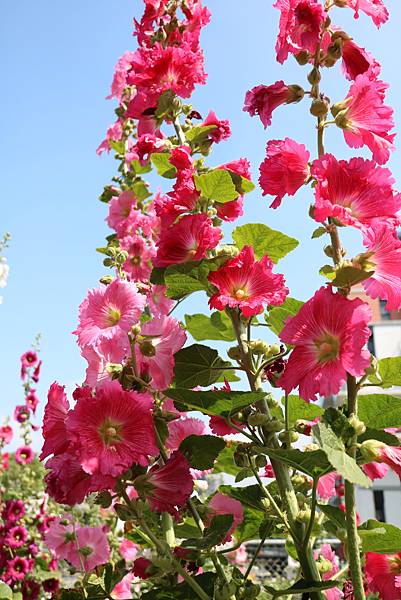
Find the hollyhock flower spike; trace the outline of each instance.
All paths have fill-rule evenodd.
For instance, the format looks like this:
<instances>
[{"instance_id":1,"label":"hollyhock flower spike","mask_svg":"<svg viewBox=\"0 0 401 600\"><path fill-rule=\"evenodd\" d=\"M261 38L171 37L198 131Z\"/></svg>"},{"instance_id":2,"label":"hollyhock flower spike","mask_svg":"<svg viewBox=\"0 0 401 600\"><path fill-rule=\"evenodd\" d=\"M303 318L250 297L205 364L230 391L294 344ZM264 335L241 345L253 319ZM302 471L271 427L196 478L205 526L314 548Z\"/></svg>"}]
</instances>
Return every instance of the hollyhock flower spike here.
<instances>
[{"instance_id":1,"label":"hollyhock flower spike","mask_svg":"<svg viewBox=\"0 0 401 600\"><path fill-rule=\"evenodd\" d=\"M123 390L118 381L103 384L96 392L96 396L79 398L73 410L69 415L67 421L67 433L69 438L74 445L76 455L84 471L90 474L109 475L115 477L121 474L134 463L143 465L147 465L149 461L149 456L157 456L159 452L156 443L152 414L153 398L147 393L128 392Z\"/></svg>"},{"instance_id":2,"label":"hollyhock flower spike","mask_svg":"<svg viewBox=\"0 0 401 600\"><path fill-rule=\"evenodd\" d=\"M289 138L282 140L270 140L267 145L266 150L266 157L260 166L260 175L259 182L263 191L263 195L271 195L276 196L269 208L278 208L283 198L287 194L293 196L308 179L310 174L309 163L310 154L306 147Z\"/></svg>"},{"instance_id":3,"label":"hollyhock flower spike","mask_svg":"<svg viewBox=\"0 0 401 600\"><path fill-rule=\"evenodd\" d=\"M388 161L390 154L395 148L393 141L396 133L389 133L394 126L393 111L391 107L384 104L385 91L390 87L381 80L372 80L367 73L357 76L344 101L333 106L333 113L337 125L343 129L344 138L348 146L352 148L360 148L365 145L371 150L373 159L379 164L383 164Z\"/></svg>"},{"instance_id":4,"label":"hollyhock flower spike","mask_svg":"<svg viewBox=\"0 0 401 600\"><path fill-rule=\"evenodd\" d=\"M379 594L382 600L401 600L401 553L395 554L386 554L366 553L365 571L369 589L370 592Z\"/></svg>"},{"instance_id":5,"label":"hollyhock flower spike","mask_svg":"<svg viewBox=\"0 0 401 600\"><path fill-rule=\"evenodd\" d=\"M272 113L274 109L281 105L291 103L298 102L304 97L304 90L297 85L287 85L281 80L269 86L261 85L255 87L246 93L243 111L249 113L251 117L258 115L265 128L271 124Z\"/></svg>"},{"instance_id":6,"label":"hollyhock flower spike","mask_svg":"<svg viewBox=\"0 0 401 600\"><path fill-rule=\"evenodd\" d=\"M230 542L232 534L240 523L242 523L244 516L244 510L242 505L239 501L232 498L219 492L217 492L210 501L208 507L210 512L207 517L208 524L212 521L213 517L217 515L233 515L233 521L232 525L222 543Z\"/></svg>"},{"instance_id":7,"label":"hollyhock flower spike","mask_svg":"<svg viewBox=\"0 0 401 600\"><path fill-rule=\"evenodd\" d=\"M364 348L371 334L368 325L371 319L370 307L359 299L349 300L339 293L334 293L330 287L321 287L310 300L303 305L296 316L288 319L280 335L281 340L285 343L294 346L285 370L278 383L288 394L298 386L300 395L305 401L316 400L317 393L323 397L337 394L346 380L347 372L355 376L362 376L370 364L370 353Z\"/></svg>"},{"instance_id":8,"label":"hollyhock flower spike","mask_svg":"<svg viewBox=\"0 0 401 600\"><path fill-rule=\"evenodd\" d=\"M0 426L0 443L2 446L8 444L12 441L13 437L13 430L11 426L9 425L2 425L4 426Z\"/></svg>"},{"instance_id":9,"label":"hollyhock flower spike","mask_svg":"<svg viewBox=\"0 0 401 600\"><path fill-rule=\"evenodd\" d=\"M288 293L283 276L272 272L273 262L266 256L256 262L252 246L245 246L236 257L228 261L216 271L209 274L208 279L218 290L209 300L210 307L222 310L226 307L239 307L244 316L248 317L262 312L264 305L272 305L277 306L283 303Z\"/></svg>"}]
</instances>

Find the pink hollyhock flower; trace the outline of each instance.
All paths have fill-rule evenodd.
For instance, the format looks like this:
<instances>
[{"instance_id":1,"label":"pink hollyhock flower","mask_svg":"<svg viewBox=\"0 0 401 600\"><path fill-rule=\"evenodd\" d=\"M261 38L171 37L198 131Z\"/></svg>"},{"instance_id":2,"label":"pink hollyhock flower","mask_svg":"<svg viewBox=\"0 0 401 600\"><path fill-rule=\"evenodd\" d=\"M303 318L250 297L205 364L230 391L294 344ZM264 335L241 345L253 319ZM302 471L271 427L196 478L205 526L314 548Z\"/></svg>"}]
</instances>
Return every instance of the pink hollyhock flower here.
<instances>
[{"instance_id":1,"label":"pink hollyhock flower","mask_svg":"<svg viewBox=\"0 0 401 600\"><path fill-rule=\"evenodd\" d=\"M26 422L29 418L30 416L30 412L29 408L25 405L17 405L14 410L14 418L18 423L22 423Z\"/></svg>"},{"instance_id":2,"label":"pink hollyhock flower","mask_svg":"<svg viewBox=\"0 0 401 600\"><path fill-rule=\"evenodd\" d=\"M310 155L305 146L289 138L282 140L270 140L267 144L266 149L267 153L266 157L260 166L260 175L259 182L263 191L263 195L275 195L276 196L269 208L277 208L280 204L285 194L294 195L303 184L304 186L310 175L309 165L308 163Z\"/></svg>"},{"instance_id":3,"label":"pink hollyhock flower","mask_svg":"<svg viewBox=\"0 0 401 600\"><path fill-rule=\"evenodd\" d=\"M156 253L153 247L148 247L144 238L138 235L132 235L124 237L120 241L120 248L128 252L128 258L123 264L123 270L128 276L130 281L134 282L139 281L144 282L148 281L152 268L152 260Z\"/></svg>"},{"instance_id":4,"label":"pink hollyhock flower","mask_svg":"<svg viewBox=\"0 0 401 600\"><path fill-rule=\"evenodd\" d=\"M215 129L210 130L208 134L208 138L214 142L219 143L220 141L228 139L231 135L230 124L228 120L219 120L216 115L214 111L210 111L201 126L205 126L216 125Z\"/></svg>"},{"instance_id":5,"label":"pink hollyhock flower","mask_svg":"<svg viewBox=\"0 0 401 600\"><path fill-rule=\"evenodd\" d=\"M160 152L165 146L165 142L161 135L158 135L147 133L138 136L137 142L134 147L135 150L138 156L138 159L142 165L146 164L152 154L156 152Z\"/></svg>"},{"instance_id":6,"label":"pink hollyhock flower","mask_svg":"<svg viewBox=\"0 0 401 600\"><path fill-rule=\"evenodd\" d=\"M332 566L331 570L324 572L322 576L323 581L329 580L338 573L339 569L339 562L338 558L335 553L331 548L330 544L323 544L318 551L313 554L316 561L321 557L330 562ZM329 600L338 600L344 597L344 595L340 589L336 588L332 588L325 591L326 598Z\"/></svg>"},{"instance_id":7,"label":"pink hollyhock flower","mask_svg":"<svg viewBox=\"0 0 401 600\"><path fill-rule=\"evenodd\" d=\"M35 458L35 454L33 450L28 446L23 446L18 448L15 452L14 457L16 463L18 464L25 465L31 463L34 459Z\"/></svg>"},{"instance_id":8,"label":"pink hollyhock flower","mask_svg":"<svg viewBox=\"0 0 401 600\"><path fill-rule=\"evenodd\" d=\"M115 69L113 80L111 86L111 94L107 97L110 99L114 97L120 100L123 94L124 90L127 86L127 80L128 74L131 69L131 64L134 57L135 53L131 51L126 51L118 60Z\"/></svg>"},{"instance_id":9,"label":"pink hollyhock flower","mask_svg":"<svg viewBox=\"0 0 401 600\"><path fill-rule=\"evenodd\" d=\"M136 355L139 371L143 374L150 377L152 381L152 385L155 389L162 390L166 389L170 384L173 378L174 360L174 355L185 343L186 339L186 335L179 323L172 316L156 316L152 320L145 323L141 329L141 336L145 339L136 346Z\"/></svg>"},{"instance_id":10,"label":"pink hollyhock flower","mask_svg":"<svg viewBox=\"0 0 401 600\"><path fill-rule=\"evenodd\" d=\"M370 353L364 348L371 334L368 325L371 319L371 312L369 306L358 298L351 301L339 293L334 293L331 287L321 287L312 298L303 305L297 315L288 319L280 335L281 341L295 347L290 356L284 373L279 380L279 385L288 393L299 385L299 394L305 401L316 400L316 394L326 397L337 394L346 380L347 372L355 376L362 376L370 363Z\"/></svg>"},{"instance_id":11,"label":"pink hollyhock flower","mask_svg":"<svg viewBox=\"0 0 401 600\"><path fill-rule=\"evenodd\" d=\"M152 576L149 572L149 568L153 566L152 562L144 557L140 557L134 561L133 572L135 576L143 580L147 579Z\"/></svg>"},{"instance_id":12,"label":"pink hollyhock flower","mask_svg":"<svg viewBox=\"0 0 401 600\"><path fill-rule=\"evenodd\" d=\"M193 491L193 479L190 472L190 466L188 461L182 453L177 451L173 453L164 466L154 465L146 475L146 489L145 494L152 510L159 512L167 512L173 515L177 515L177 507L180 508L186 504Z\"/></svg>"},{"instance_id":13,"label":"pink hollyhock flower","mask_svg":"<svg viewBox=\"0 0 401 600\"><path fill-rule=\"evenodd\" d=\"M86 346L81 349L81 355L88 362L88 366L86 370L86 374L85 385L92 387L96 387L105 381L110 380L110 374L107 370L108 363L121 363L127 354L128 348L128 341L123 340L103 339L94 347Z\"/></svg>"},{"instance_id":14,"label":"pink hollyhock flower","mask_svg":"<svg viewBox=\"0 0 401 600\"><path fill-rule=\"evenodd\" d=\"M68 515L63 515L65 516L55 518L49 527L44 537L46 543L49 549L55 554L58 559L62 559L70 561L70 555L76 552L75 543L75 536L72 518Z\"/></svg>"},{"instance_id":15,"label":"pink hollyhock flower","mask_svg":"<svg viewBox=\"0 0 401 600\"><path fill-rule=\"evenodd\" d=\"M118 381L104 383L102 387L98 388L94 397L80 398L67 418L67 432L83 470L88 473L115 477L121 474L134 463L146 466L149 461L149 456L157 456L159 452L156 442L152 414L153 400L149 393L128 392L122 389Z\"/></svg>"},{"instance_id":16,"label":"pink hollyhock flower","mask_svg":"<svg viewBox=\"0 0 401 600\"><path fill-rule=\"evenodd\" d=\"M336 495L336 481L337 475L335 471L327 474L321 477L318 482L317 491L320 498L328 500Z\"/></svg>"},{"instance_id":17,"label":"pink hollyhock flower","mask_svg":"<svg viewBox=\"0 0 401 600\"><path fill-rule=\"evenodd\" d=\"M9 548L14 549L18 548L24 545L28 538L28 533L26 529L22 526L17 525L9 529L6 534L5 539L5 543Z\"/></svg>"},{"instance_id":18,"label":"pink hollyhock flower","mask_svg":"<svg viewBox=\"0 0 401 600\"><path fill-rule=\"evenodd\" d=\"M365 573L369 589L373 593L378 593L382 600L401 600L401 553L395 554L386 554L366 553L365 566Z\"/></svg>"},{"instance_id":19,"label":"pink hollyhock flower","mask_svg":"<svg viewBox=\"0 0 401 600\"><path fill-rule=\"evenodd\" d=\"M277 61L282 64L287 59L289 52L295 55L302 51L308 51L311 55L315 54L318 45L320 41L322 26L326 19L327 15L322 6L317 0L278 0L273 6L280 11L279 33L276 45Z\"/></svg>"},{"instance_id":20,"label":"pink hollyhock flower","mask_svg":"<svg viewBox=\"0 0 401 600\"><path fill-rule=\"evenodd\" d=\"M356 77L344 101L338 105L339 110L335 115L336 124L343 129L344 138L348 146L352 148L360 148L365 144L372 152L373 159L381 165L388 161L390 154L395 148L393 141L396 135L389 133L394 126L393 111L391 107L384 104L385 92L389 86L381 80L372 80L367 73Z\"/></svg>"},{"instance_id":21,"label":"pink hollyhock flower","mask_svg":"<svg viewBox=\"0 0 401 600\"><path fill-rule=\"evenodd\" d=\"M390 468L387 464L375 462L373 462L362 465L362 469L371 480L381 479L389 472Z\"/></svg>"},{"instance_id":22,"label":"pink hollyhock flower","mask_svg":"<svg viewBox=\"0 0 401 600\"><path fill-rule=\"evenodd\" d=\"M119 551L122 556L127 562L132 561L134 561L138 553L138 547L135 543L130 540L126 539L125 539L120 543L119 547Z\"/></svg>"},{"instance_id":23,"label":"pink hollyhock flower","mask_svg":"<svg viewBox=\"0 0 401 600\"><path fill-rule=\"evenodd\" d=\"M168 314L174 304L174 301L166 296L166 287L162 285L151 285L147 294L147 300L149 307L151 311L154 316Z\"/></svg>"},{"instance_id":24,"label":"pink hollyhock flower","mask_svg":"<svg viewBox=\"0 0 401 600\"><path fill-rule=\"evenodd\" d=\"M128 189L117 196L113 196L109 205L109 212L106 221L109 227L113 229L119 233L119 235L123 234L127 229L132 219L131 218L135 211L137 200L133 193Z\"/></svg>"},{"instance_id":25,"label":"pink hollyhock flower","mask_svg":"<svg viewBox=\"0 0 401 600\"><path fill-rule=\"evenodd\" d=\"M348 161L338 160L331 154L325 154L319 159L314 161L312 165L312 175L317 179L317 184L314 190L315 196L314 217L318 222L323 222L329 217L335 217L343 224L363 228L370 225L373 219L379 218L384 219L392 223L398 223L397 213L401 207L401 194L394 191L393 186L394 181L389 170L385 168L377 166L374 162L360 158L352 158Z\"/></svg>"},{"instance_id":26,"label":"pink hollyhock flower","mask_svg":"<svg viewBox=\"0 0 401 600\"><path fill-rule=\"evenodd\" d=\"M369 455L370 459L374 458L374 462L383 463L391 469L401 478L401 447L386 446L386 444L373 440L368 440L362 444L361 451L363 455Z\"/></svg>"},{"instance_id":27,"label":"pink hollyhock flower","mask_svg":"<svg viewBox=\"0 0 401 600\"><path fill-rule=\"evenodd\" d=\"M135 284L115 278L109 285L87 291L88 295L79 307L79 324L75 333L78 338L78 344L82 347L89 345L94 346L104 339L120 340L125 339L133 324L137 323L145 305L145 297L138 292Z\"/></svg>"},{"instance_id":28,"label":"pink hollyhock flower","mask_svg":"<svg viewBox=\"0 0 401 600\"><path fill-rule=\"evenodd\" d=\"M34 389L31 389L25 399L26 405L32 412L34 414L36 413L36 409L39 403L39 399L37 395L36 394Z\"/></svg>"},{"instance_id":29,"label":"pink hollyhock flower","mask_svg":"<svg viewBox=\"0 0 401 600\"><path fill-rule=\"evenodd\" d=\"M393 228L386 223L376 220L371 227L365 231L364 240L364 244L367 248L367 252L361 255L361 261L367 260L369 271L371 264L374 270L374 274L368 279L363 282L363 286L367 294L374 299L378 297L383 300L387 300L386 308L388 311L395 310L399 310L401 306L401 242L396 235Z\"/></svg>"},{"instance_id":30,"label":"pink hollyhock flower","mask_svg":"<svg viewBox=\"0 0 401 600\"><path fill-rule=\"evenodd\" d=\"M231 161L227 163L222 164L216 168L230 171L235 174L239 175L251 181L252 176L250 171L251 165L248 159L243 157L239 159Z\"/></svg>"},{"instance_id":31,"label":"pink hollyhock flower","mask_svg":"<svg viewBox=\"0 0 401 600\"><path fill-rule=\"evenodd\" d=\"M191 156L191 147L184 145L172 149L170 158L169 162L179 170L184 170L189 169L193 172L193 162Z\"/></svg>"},{"instance_id":32,"label":"pink hollyhock flower","mask_svg":"<svg viewBox=\"0 0 401 600\"><path fill-rule=\"evenodd\" d=\"M42 367L42 361L39 361L33 372L32 376L32 380L36 383L38 383L40 375L41 365Z\"/></svg>"},{"instance_id":33,"label":"pink hollyhock flower","mask_svg":"<svg viewBox=\"0 0 401 600\"><path fill-rule=\"evenodd\" d=\"M171 451L177 450L184 439L191 435L199 435L197 436L205 435L207 431L205 423L199 419L191 417L185 417L168 422L168 437L165 443L167 449Z\"/></svg>"},{"instance_id":34,"label":"pink hollyhock flower","mask_svg":"<svg viewBox=\"0 0 401 600\"><path fill-rule=\"evenodd\" d=\"M6 445L10 443L12 441L13 435L13 430L11 426L9 425L2 425L4 426L0 426L0 441L2 445Z\"/></svg>"},{"instance_id":35,"label":"pink hollyhock flower","mask_svg":"<svg viewBox=\"0 0 401 600\"><path fill-rule=\"evenodd\" d=\"M213 518L218 515L233 515L233 523L222 543L230 542L232 534L240 523L242 523L244 516L244 511L241 502L219 492L213 496L208 505L209 511L206 521L209 526Z\"/></svg>"},{"instance_id":36,"label":"pink hollyhock flower","mask_svg":"<svg viewBox=\"0 0 401 600\"><path fill-rule=\"evenodd\" d=\"M68 445L66 434L66 430L65 421L70 407L63 387L55 382L50 386L48 394L48 400L44 411L43 428L43 436L44 440L40 460L44 459L52 454L60 454L66 450Z\"/></svg>"},{"instance_id":37,"label":"pink hollyhock flower","mask_svg":"<svg viewBox=\"0 0 401 600\"><path fill-rule=\"evenodd\" d=\"M158 267L162 267L184 262L200 260L206 256L207 251L216 247L221 237L221 230L213 226L212 222L205 213L184 215L176 224L162 230L158 243L158 250L153 264Z\"/></svg>"},{"instance_id":38,"label":"pink hollyhock flower","mask_svg":"<svg viewBox=\"0 0 401 600\"><path fill-rule=\"evenodd\" d=\"M96 150L96 154L99 156L102 155L105 151L109 153L111 148L111 142L116 141L121 141L123 133L123 129L122 122L118 120L108 128L106 133L106 137L100 144Z\"/></svg>"},{"instance_id":39,"label":"pink hollyhock flower","mask_svg":"<svg viewBox=\"0 0 401 600\"><path fill-rule=\"evenodd\" d=\"M209 306L223 311L227 305L232 308L238 306L245 317L258 314L263 311L263 304L278 306L283 303L289 290L285 287L284 276L272 273L273 262L266 256L256 262L252 246L245 246L236 257L229 260L216 271L209 274L208 279L219 290L209 300Z\"/></svg>"},{"instance_id":40,"label":"pink hollyhock flower","mask_svg":"<svg viewBox=\"0 0 401 600\"><path fill-rule=\"evenodd\" d=\"M25 368L35 367L38 361L38 357L36 352L32 351L28 351L22 355L20 359L21 363L21 366Z\"/></svg>"},{"instance_id":41,"label":"pink hollyhock flower","mask_svg":"<svg viewBox=\"0 0 401 600\"><path fill-rule=\"evenodd\" d=\"M79 551L74 544L74 551L70 553L69 561L75 568L81 570L83 565L84 571L91 571L97 566L108 562L110 555L110 550L106 535L101 527L79 527L76 532L77 543Z\"/></svg>"},{"instance_id":42,"label":"pink hollyhock flower","mask_svg":"<svg viewBox=\"0 0 401 600\"><path fill-rule=\"evenodd\" d=\"M20 581L25 579L26 575L31 569L31 561L28 559L20 556L16 556L7 562L7 569L5 579L12 581Z\"/></svg>"},{"instance_id":43,"label":"pink hollyhock flower","mask_svg":"<svg viewBox=\"0 0 401 600\"><path fill-rule=\"evenodd\" d=\"M363 12L367 15L371 17L376 26L379 27L388 20L389 14L387 9L382 0L346 0L346 5L353 9L355 12L355 18L359 18L359 11Z\"/></svg>"},{"instance_id":44,"label":"pink hollyhock flower","mask_svg":"<svg viewBox=\"0 0 401 600\"><path fill-rule=\"evenodd\" d=\"M228 422L223 417L217 416L211 416L209 421L209 425L212 432L219 436L223 436L231 434L238 434L239 432L228 424ZM232 419L233 424L240 428L245 428L245 424Z\"/></svg>"},{"instance_id":45,"label":"pink hollyhock flower","mask_svg":"<svg viewBox=\"0 0 401 600\"><path fill-rule=\"evenodd\" d=\"M370 79L375 79L379 76L381 69L380 63L368 52L363 48L359 47L352 39L343 40L342 49L342 71L348 80L355 80L358 75L366 74Z\"/></svg>"},{"instance_id":46,"label":"pink hollyhock flower","mask_svg":"<svg viewBox=\"0 0 401 600\"><path fill-rule=\"evenodd\" d=\"M41 587L39 583L32 579L26 579L22 584L22 589L21 587L22 595L23 599L35 600L40 597ZM48 591L45 588L45 582L42 583L44 591Z\"/></svg>"},{"instance_id":47,"label":"pink hollyhock flower","mask_svg":"<svg viewBox=\"0 0 401 600\"><path fill-rule=\"evenodd\" d=\"M9 453L2 453L4 454L0 454L0 470L1 470L5 471L9 469Z\"/></svg>"},{"instance_id":48,"label":"pink hollyhock flower","mask_svg":"<svg viewBox=\"0 0 401 600\"><path fill-rule=\"evenodd\" d=\"M133 581L135 577L134 573L128 572L123 578L113 589L111 593L111 597L115 600L130 600L133 598L131 589Z\"/></svg>"},{"instance_id":49,"label":"pink hollyhock flower","mask_svg":"<svg viewBox=\"0 0 401 600\"><path fill-rule=\"evenodd\" d=\"M252 117L258 114L265 128L271 124L272 113L274 109L281 105L296 102L302 99L304 92L299 86L293 85L287 86L284 82L280 80L269 86L261 85L255 87L246 93L243 111L248 112Z\"/></svg>"},{"instance_id":50,"label":"pink hollyhock flower","mask_svg":"<svg viewBox=\"0 0 401 600\"><path fill-rule=\"evenodd\" d=\"M5 522L8 525L15 523L24 517L26 511L24 502L19 499L12 499L6 501L5 505L2 512L2 517Z\"/></svg>"}]
</instances>

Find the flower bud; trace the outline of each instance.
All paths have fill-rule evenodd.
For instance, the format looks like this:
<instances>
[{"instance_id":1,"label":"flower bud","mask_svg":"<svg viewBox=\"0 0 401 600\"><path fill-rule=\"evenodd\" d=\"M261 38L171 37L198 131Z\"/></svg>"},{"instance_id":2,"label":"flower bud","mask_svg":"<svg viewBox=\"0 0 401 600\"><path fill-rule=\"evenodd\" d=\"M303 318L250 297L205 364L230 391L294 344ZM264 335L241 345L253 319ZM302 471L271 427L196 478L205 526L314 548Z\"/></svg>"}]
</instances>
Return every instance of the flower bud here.
<instances>
[{"instance_id":1,"label":"flower bud","mask_svg":"<svg viewBox=\"0 0 401 600\"><path fill-rule=\"evenodd\" d=\"M233 346L228 349L227 352L228 357L232 359L233 360L239 360L241 356L240 350L238 346Z\"/></svg>"},{"instance_id":2,"label":"flower bud","mask_svg":"<svg viewBox=\"0 0 401 600\"><path fill-rule=\"evenodd\" d=\"M297 55L296 53L295 58L300 66L304 66L305 65L309 62L310 58L310 53L306 50L302 50L304 51L300 51Z\"/></svg>"},{"instance_id":3,"label":"flower bud","mask_svg":"<svg viewBox=\"0 0 401 600\"><path fill-rule=\"evenodd\" d=\"M322 99L318 98L320 99L314 99L311 104L310 111L310 113L314 116L318 117L322 117L326 116L329 110L329 106L326 100Z\"/></svg>"},{"instance_id":4,"label":"flower bud","mask_svg":"<svg viewBox=\"0 0 401 600\"><path fill-rule=\"evenodd\" d=\"M262 468L266 466L267 462L267 460L265 456L261 454L255 457L255 466L258 468Z\"/></svg>"},{"instance_id":5,"label":"flower bud","mask_svg":"<svg viewBox=\"0 0 401 600\"><path fill-rule=\"evenodd\" d=\"M106 276L101 277L99 281L103 284L106 285L110 284L113 280L114 279L113 276L109 275L104 275Z\"/></svg>"},{"instance_id":6,"label":"flower bud","mask_svg":"<svg viewBox=\"0 0 401 600\"><path fill-rule=\"evenodd\" d=\"M266 497L262 497L260 501L262 505L265 509L265 510L269 510L271 506L271 501Z\"/></svg>"},{"instance_id":7,"label":"flower bud","mask_svg":"<svg viewBox=\"0 0 401 600\"><path fill-rule=\"evenodd\" d=\"M361 435L366 431L366 427L364 423L354 414L352 414L349 418L348 420L350 424L354 430L356 435Z\"/></svg>"},{"instance_id":8,"label":"flower bud","mask_svg":"<svg viewBox=\"0 0 401 600\"><path fill-rule=\"evenodd\" d=\"M280 354L281 350L281 348L279 344L272 344L269 349L268 356L269 357L271 357Z\"/></svg>"},{"instance_id":9,"label":"flower bud","mask_svg":"<svg viewBox=\"0 0 401 600\"><path fill-rule=\"evenodd\" d=\"M151 357L155 356L156 352L156 350L153 344L150 340L144 340L139 344L139 348L142 355L147 357Z\"/></svg>"},{"instance_id":10,"label":"flower bud","mask_svg":"<svg viewBox=\"0 0 401 600\"><path fill-rule=\"evenodd\" d=\"M321 75L319 69L316 67L314 67L310 72L307 77L308 80L311 85L315 85L319 83L321 79Z\"/></svg>"},{"instance_id":11,"label":"flower bud","mask_svg":"<svg viewBox=\"0 0 401 600\"><path fill-rule=\"evenodd\" d=\"M251 426L267 426L271 421L270 417L268 415L261 413L257 412L250 415L249 414L248 420L248 424Z\"/></svg>"},{"instance_id":12,"label":"flower bud","mask_svg":"<svg viewBox=\"0 0 401 600\"><path fill-rule=\"evenodd\" d=\"M285 426L284 422L280 420L274 418L267 422L264 426L265 430L269 432L275 432L277 433L283 430Z\"/></svg>"},{"instance_id":13,"label":"flower bud","mask_svg":"<svg viewBox=\"0 0 401 600\"><path fill-rule=\"evenodd\" d=\"M133 336L135 337L141 333L141 326L138 324L136 324L132 326L130 331Z\"/></svg>"},{"instance_id":14,"label":"flower bud","mask_svg":"<svg viewBox=\"0 0 401 600\"><path fill-rule=\"evenodd\" d=\"M287 103L294 103L299 102L303 98L305 93L302 87L298 85L294 84L288 86L288 88L291 92L291 96L290 97L287 101Z\"/></svg>"},{"instance_id":15,"label":"flower bud","mask_svg":"<svg viewBox=\"0 0 401 600\"><path fill-rule=\"evenodd\" d=\"M310 508L304 508L298 512L296 519L298 522L305 523L309 523L311 516L312 513Z\"/></svg>"},{"instance_id":16,"label":"flower bud","mask_svg":"<svg viewBox=\"0 0 401 600\"><path fill-rule=\"evenodd\" d=\"M106 372L110 374L114 380L115 379L118 378L122 372L123 368L124 367L120 364L116 363L107 363L106 366Z\"/></svg>"},{"instance_id":17,"label":"flower bud","mask_svg":"<svg viewBox=\"0 0 401 600\"><path fill-rule=\"evenodd\" d=\"M335 117L341 112L347 109L349 102L349 98L345 100L341 101L334 104L331 108L331 112L333 116L334 117Z\"/></svg>"},{"instance_id":18,"label":"flower bud","mask_svg":"<svg viewBox=\"0 0 401 600\"><path fill-rule=\"evenodd\" d=\"M367 461L376 461L381 458L381 454L380 450L386 447L386 444L377 440L365 440L360 446L360 451L363 458Z\"/></svg>"},{"instance_id":19,"label":"flower bud","mask_svg":"<svg viewBox=\"0 0 401 600\"><path fill-rule=\"evenodd\" d=\"M338 127L342 129L347 129L349 122L347 118L348 110L346 109L341 111L337 114L335 118L335 122Z\"/></svg>"}]
</instances>

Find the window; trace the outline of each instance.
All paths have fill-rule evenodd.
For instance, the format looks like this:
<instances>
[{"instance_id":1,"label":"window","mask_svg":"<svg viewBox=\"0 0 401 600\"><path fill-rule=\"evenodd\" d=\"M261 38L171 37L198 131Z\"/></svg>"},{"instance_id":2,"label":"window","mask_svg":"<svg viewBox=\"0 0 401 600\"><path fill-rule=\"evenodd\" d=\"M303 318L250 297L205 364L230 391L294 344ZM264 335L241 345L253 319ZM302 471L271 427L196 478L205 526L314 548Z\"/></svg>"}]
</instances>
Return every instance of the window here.
<instances>
[{"instance_id":1,"label":"window","mask_svg":"<svg viewBox=\"0 0 401 600\"><path fill-rule=\"evenodd\" d=\"M385 516L384 495L384 491L382 490L374 490L373 495L374 493L374 497L375 515L377 520L383 522L385 522Z\"/></svg>"}]
</instances>

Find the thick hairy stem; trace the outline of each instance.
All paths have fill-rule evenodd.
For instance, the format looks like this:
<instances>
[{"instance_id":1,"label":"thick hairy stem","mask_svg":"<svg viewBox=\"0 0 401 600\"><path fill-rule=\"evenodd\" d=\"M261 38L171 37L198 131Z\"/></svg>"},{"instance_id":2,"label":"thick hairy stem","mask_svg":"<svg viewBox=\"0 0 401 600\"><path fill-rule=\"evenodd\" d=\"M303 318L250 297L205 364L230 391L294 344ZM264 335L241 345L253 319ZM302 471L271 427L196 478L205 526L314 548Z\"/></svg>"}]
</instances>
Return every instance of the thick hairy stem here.
<instances>
[{"instance_id":1,"label":"thick hairy stem","mask_svg":"<svg viewBox=\"0 0 401 600\"><path fill-rule=\"evenodd\" d=\"M162 526L165 539L169 546L169 547L174 548L176 545L176 541L173 521L172 516L168 513L162 513Z\"/></svg>"},{"instance_id":2,"label":"thick hairy stem","mask_svg":"<svg viewBox=\"0 0 401 600\"><path fill-rule=\"evenodd\" d=\"M289 470L286 465L271 458L271 463L274 471L284 510L287 516L289 526L291 535L292 535L303 574L306 579L314 581L320 581L320 576L313 555L312 549L310 547L305 551L303 547L303 541L305 533L304 525L296 520L299 510L297 498L292 484ZM241 358L241 362L246 371L249 384L252 391L264 391L262 385L260 377L256 377L253 372L249 351L246 326L241 320L239 313L234 310L229 310L228 313L231 319L237 339ZM265 442L267 446L278 449L280 445L276 435L266 431L265 434ZM266 400L262 400L258 406L260 411L270 416L270 411ZM315 592L311 594L311 600L325 600L325 596L320 592Z\"/></svg>"}]
</instances>

